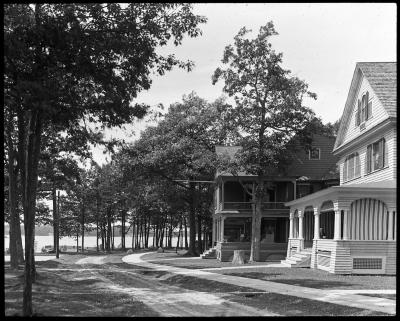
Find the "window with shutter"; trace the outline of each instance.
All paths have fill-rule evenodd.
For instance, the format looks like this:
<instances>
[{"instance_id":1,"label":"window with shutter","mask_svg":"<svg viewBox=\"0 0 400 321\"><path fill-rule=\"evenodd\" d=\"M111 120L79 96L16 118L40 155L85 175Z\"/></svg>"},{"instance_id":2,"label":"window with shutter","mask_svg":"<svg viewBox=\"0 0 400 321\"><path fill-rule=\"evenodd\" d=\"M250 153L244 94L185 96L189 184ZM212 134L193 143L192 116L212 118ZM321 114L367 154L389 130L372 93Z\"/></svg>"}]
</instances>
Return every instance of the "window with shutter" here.
<instances>
[{"instance_id":1,"label":"window with shutter","mask_svg":"<svg viewBox=\"0 0 400 321\"><path fill-rule=\"evenodd\" d=\"M387 143L384 139L384 162L383 160L384 164L384 167L389 166L388 157L388 148Z\"/></svg>"},{"instance_id":2,"label":"window with shutter","mask_svg":"<svg viewBox=\"0 0 400 321\"><path fill-rule=\"evenodd\" d=\"M378 161L377 159L378 167L376 168L383 168L384 166L383 160L384 156L384 139L381 139L378 143L379 152L378 155Z\"/></svg>"},{"instance_id":3,"label":"window with shutter","mask_svg":"<svg viewBox=\"0 0 400 321\"><path fill-rule=\"evenodd\" d=\"M350 155L349 158L348 174L348 178L349 180L354 178L354 155Z\"/></svg>"},{"instance_id":4,"label":"window with shutter","mask_svg":"<svg viewBox=\"0 0 400 321\"><path fill-rule=\"evenodd\" d=\"M372 169L371 170L372 156L372 145L368 145L367 150L366 165L366 169L367 173L370 173Z\"/></svg>"},{"instance_id":5,"label":"window with shutter","mask_svg":"<svg viewBox=\"0 0 400 321\"><path fill-rule=\"evenodd\" d=\"M356 153L355 156L355 177L360 177L361 168L360 163L360 159L358 153Z\"/></svg>"},{"instance_id":6,"label":"window with shutter","mask_svg":"<svg viewBox=\"0 0 400 321\"><path fill-rule=\"evenodd\" d=\"M371 114L372 103L369 103L369 92L367 91L365 95L366 98L365 101L366 108L365 106L366 114L366 118L364 119L368 120L371 117L372 113Z\"/></svg>"},{"instance_id":7,"label":"window with shutter","mask_svg":"<svg viewBox=\"0 0 400 321\"><path fill-rule=\"evenodd\" d=\"M366 118L366 95L364 95L362 96L361 107L361 118L360 122L362 123L365 122Z\"/></svg>"},{"instance_id":8,"label":"window with shutter","mask_svg":"<svg viewBox=\"0 0 400 321\"><path fill-rule=\"evenodd\" d=\"M347 163L348 165L347 157L343 165L343 180L344 182L347 181Z\"/></svg>"}]
</instances>

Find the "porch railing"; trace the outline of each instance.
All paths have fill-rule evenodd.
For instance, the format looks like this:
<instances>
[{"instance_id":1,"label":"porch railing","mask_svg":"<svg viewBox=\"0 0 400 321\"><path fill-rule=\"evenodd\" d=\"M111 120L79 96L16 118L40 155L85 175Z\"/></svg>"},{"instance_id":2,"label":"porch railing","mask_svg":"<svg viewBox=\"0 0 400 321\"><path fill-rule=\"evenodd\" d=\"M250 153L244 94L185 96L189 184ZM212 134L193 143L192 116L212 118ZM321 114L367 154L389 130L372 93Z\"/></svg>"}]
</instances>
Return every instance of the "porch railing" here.
<instances>
[{"instance_id":1,"label":"porch railing","mask_svg":"<svg viewBox=\"0 0 400 321\"><path fill-rule=\"evenodd\" d=\"M251 202L225 202L220 204L222 204L222 210L250 210L252 209ZM262 204L262 210L285 209L288 209L288 207L284 206L284 202L265 202L263 203Z\"/></svg>"}]
</instances>

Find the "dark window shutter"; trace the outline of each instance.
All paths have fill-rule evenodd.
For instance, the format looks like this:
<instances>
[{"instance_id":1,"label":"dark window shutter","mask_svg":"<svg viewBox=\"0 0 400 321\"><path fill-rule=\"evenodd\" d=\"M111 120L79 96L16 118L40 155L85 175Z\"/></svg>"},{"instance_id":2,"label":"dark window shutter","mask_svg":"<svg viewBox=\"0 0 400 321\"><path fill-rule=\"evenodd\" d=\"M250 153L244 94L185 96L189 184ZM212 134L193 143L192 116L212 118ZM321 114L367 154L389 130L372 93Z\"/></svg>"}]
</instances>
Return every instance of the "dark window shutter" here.
<instances>
[{"instance_id":1,"label":"dark window shutter","mask_svg":"<svg viewBox=\"0 0 400 321\"><path fill-rule=\"evenodd\" d=\"M366 166L366 172L369 173L371 172L371 168L372 154L372 145L368 145L367 149Z\"/></svg>"},{"instance_id":2,"label":"dark window shutter","mask_svg":"<svg viewBox=\"0 0 400 321\"><path fill-rule=\"evenodd\" d=\"M357 152L355 155L355 177L359 177L360 175L360 160L359 155Z\"/></svg>"},{"instance_id":3,"label":"dark window shutter","mask_svg":"<svg viewBox=\"0 0 400 321\"><path fill-rule=\"evenodd\" d=\"M384 164L383 162L384 156L384 146L385 140L383 139L382 138L379 142L379 146L378 163L378 168L383 168Z\"/></svg>"},{"instance_id":4,"label":"dark window shutter","mask_svg":"<svg viewBox=\"0 0 400 321\"><path fill-rule=\"evenodd\" d=\"M371 110L372 104L369 103L369 92L367 91L365 95L366 95L366 101L365 99L366 108L365 106L366 112L366 116L365 120L369 119L370 118L372 114L371 115Z\"/></svg>"},{"instance_id":5,"label":"dark window shutter","mask_svg":"<svg viewBox=\"0 0 400 321\"><path fill-rule=\"evenodd\" d=\"M343 166L343 180L344 182L347 181L347 170L348 160L346 157L346 159Z\"/></svg>"},{"instance_id":6,"label":"dark window shutter","mask_svg":"<svg viewBox=\"0 0 400 321\"><path fill-rule=\"evenodd\" d=\"M383 166L385 167L389 165L388 160L388 148L387 143L384 139L384 164Z\"/></svg>"}]
</instances>

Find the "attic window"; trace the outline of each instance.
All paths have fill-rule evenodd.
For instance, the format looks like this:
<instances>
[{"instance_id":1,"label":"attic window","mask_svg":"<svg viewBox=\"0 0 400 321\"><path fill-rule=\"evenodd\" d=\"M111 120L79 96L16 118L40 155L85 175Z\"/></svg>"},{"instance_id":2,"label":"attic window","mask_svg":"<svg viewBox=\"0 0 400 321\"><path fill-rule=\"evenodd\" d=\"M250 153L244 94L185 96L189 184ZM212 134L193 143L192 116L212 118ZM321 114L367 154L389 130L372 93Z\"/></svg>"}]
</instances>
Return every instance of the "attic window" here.
<instances>
[{"instance_id":1,"label":"attic window","mask_svg":"<svg viewBox=\"0 0 400 321\"><path fill-rule=\"evenodd\" d=\"M312 160L319 160L320 158L320 148L311 148L309 151L309 159Z\"/></svg>"},{"instance_id":2,"label":"attic window","mask_svg":"<svg viewBox=\"0 0 400 321\"><path fill-rule=\"evenodd\" d=\"M361 99L362 100L358 99L356 115L355 123L356 121L356 126L366 123L364 122L372 117L372 103L369 99L369 93L368 91L364 94L363 94Z\"/></svg>"}]
</instances>

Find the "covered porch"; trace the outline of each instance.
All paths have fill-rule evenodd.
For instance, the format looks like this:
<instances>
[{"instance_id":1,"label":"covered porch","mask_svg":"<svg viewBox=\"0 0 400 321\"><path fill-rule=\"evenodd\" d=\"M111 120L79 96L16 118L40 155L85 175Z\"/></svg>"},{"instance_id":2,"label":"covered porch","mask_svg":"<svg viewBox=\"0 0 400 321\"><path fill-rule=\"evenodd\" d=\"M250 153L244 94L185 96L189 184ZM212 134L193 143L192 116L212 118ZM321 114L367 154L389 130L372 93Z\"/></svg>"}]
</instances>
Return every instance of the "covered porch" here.
<instances>
[{"instance_id":1,"label":"covered porch","mask_svg":"<svg viewBox=\"0 0 400 321\"><path fill-rule=\"evenodd\" d=\"M308 249L311 253L311 262L310 267L325 270L331 273L346 274L396 274L396 193L395 182L385 182L335 186L284 204L290 207L290 227L287 254L288 259L294 254Z\"/></svg>"},{"instance_id":2,"label":"covered porch","mask_svg":"<svg viewBox=\"0 0 400 321\"><path fill-rule=\"evenodd\" d=\"M217 258L222 261L232 261L234 250L244 250L248 260L250 253L252 230L252 217L250 213L244 214L223 213L215 216L213 224L214 229L213 232L214 244L216 248ZM289 221L287 212L282 214L264 215L261 220L260 259L262 261L280 260L285 257L289 232Z\"/></svg>"}]
</instances>

